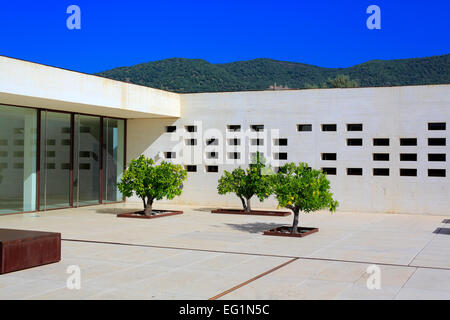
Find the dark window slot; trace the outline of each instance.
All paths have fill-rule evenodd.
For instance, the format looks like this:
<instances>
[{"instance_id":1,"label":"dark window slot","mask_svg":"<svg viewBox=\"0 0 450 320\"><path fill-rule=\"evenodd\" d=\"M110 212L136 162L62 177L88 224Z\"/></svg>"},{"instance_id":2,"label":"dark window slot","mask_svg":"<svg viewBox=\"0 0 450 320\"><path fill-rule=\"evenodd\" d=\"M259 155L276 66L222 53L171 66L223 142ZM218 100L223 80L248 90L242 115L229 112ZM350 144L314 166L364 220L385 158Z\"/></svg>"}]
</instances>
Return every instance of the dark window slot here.
<instances>
[{"instance_id":1,"label":"dark window slot","mask_svg":"<svg viewBox=\"0 0 450 320\"><path fill-rule=\"evenodd\" d=\"M337 170L338 169L329 167L326 167L322 168L323 173L326 173L328 175L336 175L337 171Z\"/></svg>"},{"instance_id":2,"label":"dark window slot","mask_svg":"<svg viewBox=\"0 0 450 320\"><path fill-rule=\"evenodd\" d=\"M389 176L389 168L374 168L373 171L373 175L376 176Z\"/></svg>"},{"instance_id":3,"label":"dark window slot","mask_svg":"<svg viewBox=\"0 0 450 320\"><path fill-rule=\"evenodd\" d=\"M417 138L400 138L400 146L417 146Z\"/></svg>"},{"instance_id":4,"label":"dark window slot","mask_svg":"<svg viewBox=\"0 0 450 320\"><path fill-rule=\"evenodd\" d=\"M361 168L347 168L347 175L353 175L362 176L363 173L363 169Z\"/></svg>"},{"instance_id":5,"label":"dark window slot","mask_svg":"<svg viewBox=\"0 0 450 320\"><path fill-rule=\"evenodd\" d=\"M373 156L373 160L376 161L389 161L390 158L389 153L374 153Z\"/></svg>"},{"instance_id":6,"label":"dark window slot","mask_svg":"<svg viewBox=\"0 0 450 320\"><path fill-rule=\"evenodd\" d=\"M352 139L347 139L347 145L350 146L362 146L363 144L363 139L355 138L350 138Z\"/></svg>"},{"instance_id":7,"label":"dark window slot","mask_svg":"<svg viewBox=\"0 0 450 320\"><path fill-rule=\"evenodd\" d=\"M446 138L428 138L428 145L431 146L445 146L446 144Z\"/></svg>"},{"instance_id":8,"label":"dark window slot","mask_svg":"<svg viewBox=\"0 0 450 320\"><path fill-rule=\"evenodd\" d=\"M373 141L373 145L376 146L388 146L390 145L389 141L390 142L389 138L374 138Z\"/></svg>"},{"instance_id":9,"label":"dark window slot","mask_svg":"<svg viewBox=\"0 0 450 320\"><path fill-rule=\"evenodd\" d=\"M400 154L400 161L417 161L417 154L411 153L402 153L404 154Z\"/></svg>"},{"instance_id":10,"label":"dark window slot","mask_svg":"<svg viewBox=\"0 0 450 320\"><path fill-rule=\"evenodd\" d=\"M337 154L335 153L322 153L322 160L336 160L337 158Z\"/></svg>"},{"instance_id":11,"label":"dark window slot","mask_svg":"<svg viewBox=\"0 0 450 320\"><path fill-rule=\"evenodd\" d=\"M347 124L347 131L363 131L363 124Z\"/></svg>"},{"instance_id":12,"label":"dark window slot","mask_svg":"<svg viewBox=\"0 0 450 320\"><path fill-rule=\"evenodd\" d=\"M337 131L337 125L335 124L322 124L322 131Z\"/></svg>"},{"instance_id":13,"label":"dark window slot","mask_svg":"<svg viewBox=\"0 0 450 320\"><path fill-rule=\"evenodd\" d=\"M445 162L446 160L446 154L428 154L428 161L434 161Z\"/></svg>"},{"instance_id":14,"label":"dark window slot","mask_svg":"<svg viewBox=\"0 0 450 320\"><path fill-rule=\"evenodd\" d=\"M407 169L403 168L405 169L400 169L400 176L417 176L417 169Z\"/></svg>"},{"instance_id":15,"label":"dark window slot","mask_svg":"<svg viewBox=\"0 0 450 320\"><path fill-rule=\"evenodd\" d=\"M437 123L428 123L428 130L446 130L446 123L444 122L441 122Z\"/></svg>"},{"instance_id":16,"label":"dark window slot","mask_svg":"<svg viewBox=\"0 0 450 320\"><path fill-rule=\"evenodd\" d=\"M431 177L446 177L446 170L444 169L428 169L428 176Z\"/></svg>"},{"instance_id":17,"label":"dark window slot","mask_svg":"<svg viewBox=\"0 0 450 320\"><path fill-rule=\"evenodd\" d=\"M298 124L297 127L297 131L302 132L312 131L312 124Z\"/></svg>"}]
</instances>

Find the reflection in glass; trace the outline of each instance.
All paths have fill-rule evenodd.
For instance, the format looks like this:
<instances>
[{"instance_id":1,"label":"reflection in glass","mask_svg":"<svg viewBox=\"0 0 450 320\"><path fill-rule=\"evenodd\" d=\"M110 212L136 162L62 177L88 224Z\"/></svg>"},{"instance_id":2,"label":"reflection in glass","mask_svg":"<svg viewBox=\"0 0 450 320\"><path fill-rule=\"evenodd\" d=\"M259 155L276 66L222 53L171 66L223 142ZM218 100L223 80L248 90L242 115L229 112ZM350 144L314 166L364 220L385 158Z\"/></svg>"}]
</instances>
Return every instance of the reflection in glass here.
<instances>
[{"instance_id":1,"label":"reflection in glass","mask_svg":"<svg viewBox=\"0 0 450 320\"><path fill-rule=\"evenodd\" d=\"M36 157L37 143L36 139L37 125L37 113L35 109L4 106L0 105L0 110L1 114L0 121L0 214L28 211L32 211L36 210Z\"/></svg>"},{"instance_id":2,"label":"reflection in glass","mask_svg":"<svg viewBox=\"0 0 450 320\"><path fill-rule=\"evenodd\" d=\"M80 206L94 204L98 204L100 197L100 117L80 115L75 115L75 149L74 158L75 162L74 195L74 206Z\"/></svg>"},{"instance_id":3,"label":"reflection in glass","mask_svg":"<svg viewBox=\"0 0 450 320\"><path fill-rule=\"evenodd\" d=\"M40 209L43 210L66 207L70 206L70 184L71 138L71 115L64 113L41 111L41 134L40 171Z\"/></svg>"},{"instance_id":4,"label":"reflection in glass","mask_svg":"<svg viewBox=\"0 0 450 320\"><path fill-rule=\"evenodd\" d=\"M103 202L112 202L121 201L123 197L121 193L118 189L117 184L122 177L124 166L124 120L113 119L109 118L104 118L103 127L103 142L104 146L103 155Z\"/></svg>"}]
</instances>

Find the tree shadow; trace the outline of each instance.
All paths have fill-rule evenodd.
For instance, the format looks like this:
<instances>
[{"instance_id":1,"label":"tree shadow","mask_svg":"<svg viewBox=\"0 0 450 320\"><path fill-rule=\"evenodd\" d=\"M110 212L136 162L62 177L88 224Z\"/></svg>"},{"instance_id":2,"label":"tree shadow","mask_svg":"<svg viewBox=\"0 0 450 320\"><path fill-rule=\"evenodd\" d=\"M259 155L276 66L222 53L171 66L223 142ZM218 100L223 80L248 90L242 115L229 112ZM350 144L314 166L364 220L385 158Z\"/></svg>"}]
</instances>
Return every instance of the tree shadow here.
<instances>
[{"instance_id":1,"label":"tree shadow","mask_svg":"<svg viewBox=\"0 0 450 320\"><path fill-rule=\"evenodd\" d=\"M277 227L284 226L282 225L284 224L255 222L255 223L240 224L236 224L226 223L225 225L239 231L247 232L252 233L261 233L267 230L273 229Z\"/></svg>"},{"instance_id":2,"label":"tree shadow","mask_svg":"<svg viewBox=\"0 0 450 320\"><path fill-rule=\"evenodd\" d=\"M144 209L142 208L139 209L135 208L100 208L95 210L95 213L106 214L114 214L114 215L118 214L132 212L137 211L141 211Z\"/></svg>"},{"instance_id":3,"label":"tree shadow","mask_svg":"<svg viewBox=\"0 0 450 320\"><path fill-rule=\"evenodd\" d=\"M193 211L204 212L212 212L210 211L214 210L218 208L216 207L212 208L197 208L193 209Z\"/></svg>"},{"instance_id":4,"label":"tree shadow","mask_svg":"<svg viewBox=\"0 0 450 320\"><path fill-rule=\"evenodd\" d=\"M450 235L450 228L442 228L441 227L437 228L434 232L433 230L433 233L438 234Z\"/></svg>"}]
</instances>

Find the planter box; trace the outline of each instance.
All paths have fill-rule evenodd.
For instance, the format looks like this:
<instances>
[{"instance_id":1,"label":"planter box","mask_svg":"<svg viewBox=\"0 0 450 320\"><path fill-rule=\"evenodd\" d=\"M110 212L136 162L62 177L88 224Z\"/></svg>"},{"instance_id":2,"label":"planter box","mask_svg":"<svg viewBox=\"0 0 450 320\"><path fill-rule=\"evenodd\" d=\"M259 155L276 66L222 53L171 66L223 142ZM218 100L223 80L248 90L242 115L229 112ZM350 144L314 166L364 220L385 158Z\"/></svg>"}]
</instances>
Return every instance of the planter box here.
<instances>
[{"instance_id":1,"label":"planter box","mask_svg":"<svg viewBox=\"0 0 450 320\"><path fill-rule=\"evenodd\" d=\"M159 213L149 216L144 215L144 211L143 210L141 211L137 211L126 213L117 214L117 217L124 218L129 218L146 219L150 219L163 217L175 215L183 214L183 211L163 210L152 210Z\"/></svg>"},{"instance_id":2,"label":"planter box","mask_svg":"<svg viewBox=\"0 0 450 320\"><path fill-rule=\"evenodd\" d=\"M284 216L288 216L292 213L288 211L271 211L253 210L249 211L251 212L246 212L242 210L238 209L215 209L217 210L212 210L211 213L222 214L235 214L251 216L253 215L266 216L280 216L278 217Z\"/></svg>"},{"instance_id":3,"label":"planter box","mask_svg":"<svg viewBox=\"0 0 450 320\"><path fill-rule=\"evenodd\" d=\"M24 230L6 229L0 229L0 274L21 270L47 264L61 261L61 234L59 233Z\"/></svg>"},{"instance_id":4,"label":"planter box","mask_svg":"<svg viewBox=\"0 0 450 320\"><path fill-rule=\"evenodd\" d=\"M270 230L264 231L264 235L278 236L293 237L303 237L319 231L319 229L318 228L310 227L298 227L298 229L297 229L299 233L295 234L290 233L290 231L291 227L286 226L282 226Z\"/></svg>"}]
</instances>

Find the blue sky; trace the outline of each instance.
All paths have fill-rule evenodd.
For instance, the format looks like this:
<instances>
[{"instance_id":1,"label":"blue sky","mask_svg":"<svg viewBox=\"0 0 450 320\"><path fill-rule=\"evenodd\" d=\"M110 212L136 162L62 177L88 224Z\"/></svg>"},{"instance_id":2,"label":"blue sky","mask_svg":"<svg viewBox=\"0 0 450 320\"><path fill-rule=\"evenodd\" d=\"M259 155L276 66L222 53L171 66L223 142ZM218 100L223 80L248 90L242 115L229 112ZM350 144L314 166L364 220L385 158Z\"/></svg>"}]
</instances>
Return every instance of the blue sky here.
<instances>
[{"instance_id":1,"label":"blue sky","mask_svg":"<svg viewBox=\"0 0 450 320\"><path fill-rule=\"evenodd\" d=\"M341 1L283 1L246 1L224 0L157 1L117 0L25 1L16 0L0 2L0 54L83 72L92 73L117 67L174 57L199 58L214 63L222 63L263 57L311 64L327 67L346 67L374 59L396 59L446 54L450 52L450 0L409 1L399 0ZM366 26L366 8L373 3L381 8L381 30L369 30ZM70 30L66 28L67 8L71 3L81 7L81 30Z\"/></svg>"}]
</instances>

